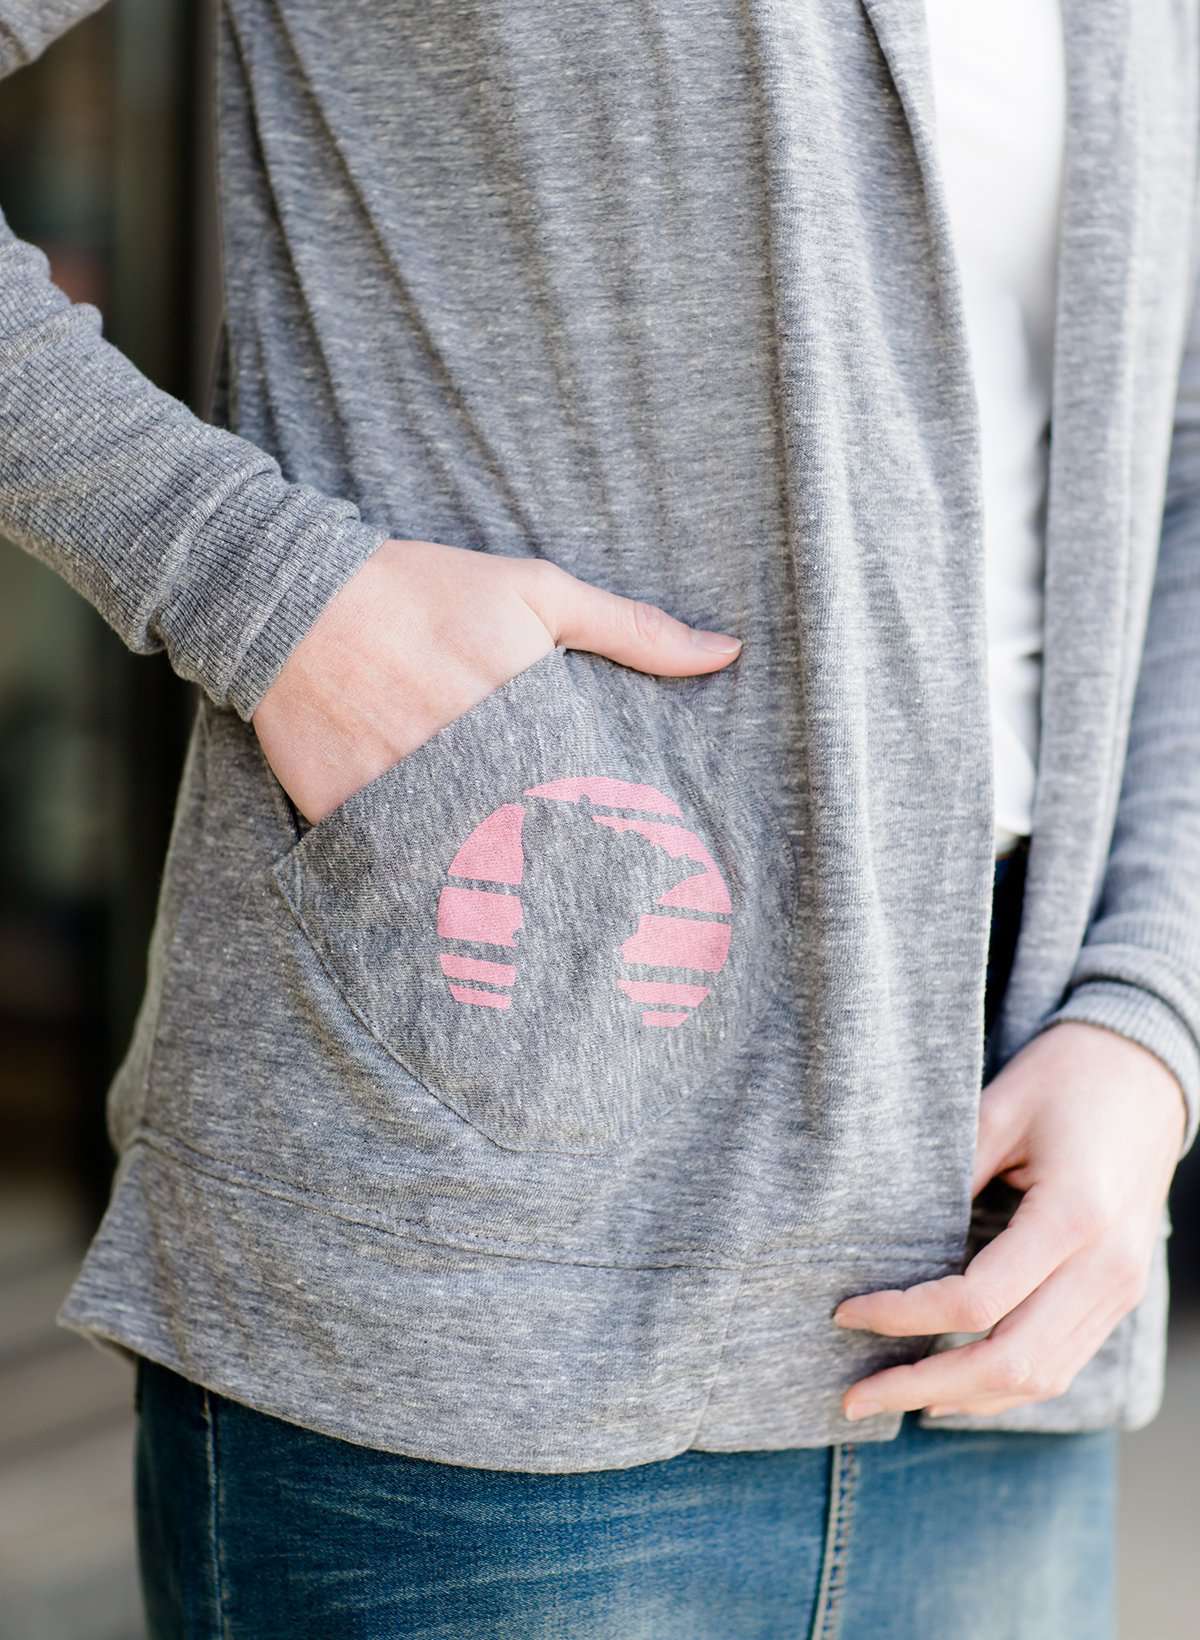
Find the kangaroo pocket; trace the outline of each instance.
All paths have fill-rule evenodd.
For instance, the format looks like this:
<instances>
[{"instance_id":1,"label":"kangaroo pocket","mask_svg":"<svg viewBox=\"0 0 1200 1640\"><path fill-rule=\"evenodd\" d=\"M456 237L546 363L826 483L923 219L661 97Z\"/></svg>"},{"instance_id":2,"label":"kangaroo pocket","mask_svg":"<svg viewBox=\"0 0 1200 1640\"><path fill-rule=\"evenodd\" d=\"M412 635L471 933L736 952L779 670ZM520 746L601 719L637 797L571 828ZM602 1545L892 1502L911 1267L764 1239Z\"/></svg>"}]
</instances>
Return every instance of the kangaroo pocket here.
<instances>
[{"instance_id":1,"label":"kangaroo pocket","mask_svg":"<svg viewBox=\"0 0 1200 1640\"><path fill-rule=\"evenodd\" d=\"M617 1146L693 1090L734 1074L736 1061L786 977L794 892L791 847L771 810L702 734L699 720L664 681L561 645L487 696L308 830L272 869L270 875L351 1012L384 1049L434 1096L501 1147L518 1151L597 1153Z\"/></svg>"}]
</instances>

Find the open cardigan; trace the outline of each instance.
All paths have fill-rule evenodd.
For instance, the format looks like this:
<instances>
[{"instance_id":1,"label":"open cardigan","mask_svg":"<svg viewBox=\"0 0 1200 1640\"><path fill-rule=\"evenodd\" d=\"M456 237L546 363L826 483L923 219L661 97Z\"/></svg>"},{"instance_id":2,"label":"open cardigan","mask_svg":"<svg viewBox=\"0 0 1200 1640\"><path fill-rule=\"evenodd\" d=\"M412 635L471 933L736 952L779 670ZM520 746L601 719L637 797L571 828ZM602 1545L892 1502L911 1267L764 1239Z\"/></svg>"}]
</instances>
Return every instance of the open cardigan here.
<instances>
[{"instance_id":1,"label":"open cardigan","mask_svg":"<svg viewBox=\"0 0 1200 1640\"><path fill-rule=\"evenodd\" d=\"M449 1462L541 1472L625 1466L681 1452L891 1439L898 1414L847 1424L839 1400L849 1381L947 1342L841 1331L830 1318L841 1297L951 1273L1001 1223L971 1205L994 844L978 434L955 260L935 150L920 0L558 0L223 0L216 84L225 312L219 394L207 420L158 390L101 336L101 314L55 289L43 254L0 223L0 528L74 583L135 650L161 650L199 690L140 1016L109 1105L120 1162L110 1206L62 1310L63 1323L285 1419L371 1446ZM1179 1076L1194 1140L1200 1103L1200 344L1194 326L1200 34L1195 0L1066 0L1068 107L1048 517L1041 756L1020 938L996 1038L998 1066L1055 1019L1090 1020L1144 1044ZM560 645L307 830L299 828L248 721L285 659L339 585L389 536L552 558L579 576L745 638L738 661L711 676L663 680ZM1166 1216L1148 1291L1063 1395L959 1427L1073 1430L1147 1422L1162 1394ZM96 0L0 0L0 74L26 62Z\"/></svg>"}]
</instances>

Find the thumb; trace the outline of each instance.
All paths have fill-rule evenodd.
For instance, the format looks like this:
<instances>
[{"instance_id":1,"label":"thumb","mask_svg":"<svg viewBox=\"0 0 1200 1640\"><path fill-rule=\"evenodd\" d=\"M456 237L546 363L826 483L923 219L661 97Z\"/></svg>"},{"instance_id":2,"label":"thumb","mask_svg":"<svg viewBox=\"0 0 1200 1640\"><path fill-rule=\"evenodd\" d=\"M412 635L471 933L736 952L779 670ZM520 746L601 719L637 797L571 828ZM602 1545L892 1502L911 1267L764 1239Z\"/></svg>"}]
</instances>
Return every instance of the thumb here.
<instances>
[{"instance_id":1,"label":"thumb","mask_svg":"<svg viewBox=\"0 0 1200 1640\"><path fill-rule=\"evenodd\" d=\"M689 675L716 670L727 664L740 652L741 640L725 634L691 627L655 605L609 592L562 571L560 580L556 575L549 601L552 607L537 610L558 643L601 655L638 670L665 676Z\"/></svg>"}]
</instances>

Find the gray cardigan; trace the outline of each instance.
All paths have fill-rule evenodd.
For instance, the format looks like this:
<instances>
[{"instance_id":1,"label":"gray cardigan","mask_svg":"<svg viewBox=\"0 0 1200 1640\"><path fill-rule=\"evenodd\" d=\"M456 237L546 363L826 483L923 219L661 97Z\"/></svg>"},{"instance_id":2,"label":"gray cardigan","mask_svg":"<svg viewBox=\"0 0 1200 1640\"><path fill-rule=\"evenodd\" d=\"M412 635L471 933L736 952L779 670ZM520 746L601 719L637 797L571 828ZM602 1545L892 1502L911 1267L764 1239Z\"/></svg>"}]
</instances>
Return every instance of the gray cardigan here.
<instances>
[{"instance_id":1,"label":"gray cardigan","mask_svg":"<svg viewBox=\"0 0 1200 1640\"><path fill-rule=\"evenodd\" d=\"M931 110L920 0L417 3L225 0L219 23L219 161L226 290L224 369L211 425L156 389L101 337L100 313L57 292L37 248L0 237L0 526L79 588L137 651L161 650L200 689L138 1023L109 1104L120 1163L110 1207L60 1315L65 1324L269 1412L362 1444L455 1463L548 1472L629 1465L678 1453L891 1439L897 1415L847 1425L838 1398L850 1380L941 1343L843 1332L829 1318L842 1296L951 1273L1001 1223L971 1206L993 844L978 426ZM1195 0L1067 0L1068 125L1047 550L1043 734L1023 923L996 1043L998 1066L1054 1019L1090 1020L1146 1045L1180 1077L1193 1141L1200 1109L1200 333L1193 331L1200 34ZM746 639L736 663L708 678L658 679L561 646L303 832L247 720L328 597L387 535L556 559L578 575ZM1166 1294L1163 1239L1146 1296L1059 1398L963 1426L1065 1430L1145 1424L1160 1403ZM92 4L0 0L0 72L18 67Z\"/></svg>"}]
</instances>

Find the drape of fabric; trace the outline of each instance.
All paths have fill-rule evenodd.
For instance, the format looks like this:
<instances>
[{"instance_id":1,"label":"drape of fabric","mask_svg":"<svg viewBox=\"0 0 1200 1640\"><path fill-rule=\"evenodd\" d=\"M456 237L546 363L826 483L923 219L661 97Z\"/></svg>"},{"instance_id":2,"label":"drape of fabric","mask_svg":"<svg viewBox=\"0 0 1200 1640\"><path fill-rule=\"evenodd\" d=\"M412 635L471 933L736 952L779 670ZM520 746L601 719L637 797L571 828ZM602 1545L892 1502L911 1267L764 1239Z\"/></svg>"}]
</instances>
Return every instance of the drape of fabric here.
<instances>
[{"instance_id":1,"label":"drape of fabric","mask_svg":"<svg viewBox=\"0 0 1200 1640\"><path fill-rule=\"evenodd\" d=\"M83 589L133 645L161 644L201 688L136 1031L112 1091L109 1120L122 1157L110 1208L61 1313L65 1323L271 1413L364 1444L452 1462L545 1471L621 1466L682 1452L894 1439L897 1416L846 1426L839 1399L847 1383L932 1344L843 1333L829 1318L841 1297L958 1270L977 1231L969 1188L983 1068L984 998L994 852L978 429L953 247L933 139L927 45L919 0L724 0L626 5L225 0L218 26L219 157L229 383L219 428L160 397L47 282L45 263L9 235L0 248L0 522ZM1200 1103L1200 340L1194 326L1199 26L1195 1L1069 0L1064 15L1068 102L1047 530L1042 742L1019 937L994 1039L998 1067L1056 1018L1083 1018L1142 1042L1179 1076L1194 1140ZM301 836L246 719L319 606L384 534L555 559L583 577L746 639L737 663L707 678L660 679L558 648ZM1160 1240L1148 1291L1063 1396L987 1420L989 1427L1077 1430L1147 1422L1161 1398L1167 1274ZM72 12L0 0L0 68L28 61Z\"/></svg>"}]
</instances>

